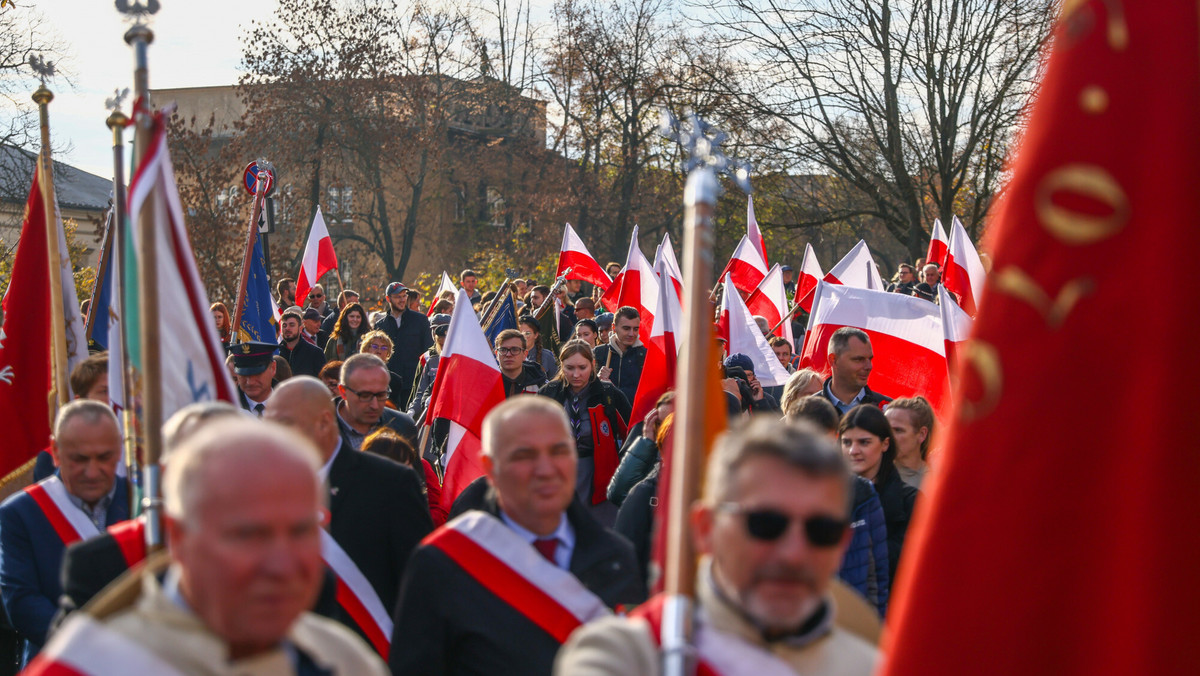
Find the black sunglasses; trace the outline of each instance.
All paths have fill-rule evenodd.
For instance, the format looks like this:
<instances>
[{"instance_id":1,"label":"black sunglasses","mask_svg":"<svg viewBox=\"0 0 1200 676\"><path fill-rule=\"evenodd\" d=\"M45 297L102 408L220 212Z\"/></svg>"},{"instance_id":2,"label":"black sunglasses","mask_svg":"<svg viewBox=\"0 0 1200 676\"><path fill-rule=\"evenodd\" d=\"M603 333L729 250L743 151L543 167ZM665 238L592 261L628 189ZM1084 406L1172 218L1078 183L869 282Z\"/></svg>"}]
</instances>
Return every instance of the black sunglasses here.
<instances>
[{"instance_id":1,"label":"black sunglasses","mask_svg":"<svg viewBox=\"0 0 1200 676\"><path fill-rule=\"evenodd\" d=\"M778 540L787 530L793 519L790 515L769 508L755 509L748 509L737 503L727 502L720 505L717 510L744 516L747 533L755 539L766 542ZM849 524L847 520L839 519L826 515L816 515L802 521L804 533L812 546L825 548L835 546L840 542Z\"/></svg>"}]
</instances>

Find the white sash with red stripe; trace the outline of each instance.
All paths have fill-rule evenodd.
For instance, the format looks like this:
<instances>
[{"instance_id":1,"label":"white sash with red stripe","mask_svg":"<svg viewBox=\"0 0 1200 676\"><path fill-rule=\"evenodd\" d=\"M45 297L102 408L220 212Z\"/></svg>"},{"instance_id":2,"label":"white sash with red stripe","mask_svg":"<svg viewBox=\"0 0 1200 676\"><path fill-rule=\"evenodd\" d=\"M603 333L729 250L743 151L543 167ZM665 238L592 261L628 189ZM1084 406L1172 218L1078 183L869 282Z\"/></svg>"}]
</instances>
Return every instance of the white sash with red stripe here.
<instances>
[{"instance_id":1,"label":"white sash with red stripe","mask_svg":"<svg viewBox=\"0 0 1200 676\"><path fill-rule=\"evenodd\" d=\"M384 659L388 658L393 627L392 618L371 584L350 557L327 531L321 530L323 560L337 576L337 603L349 614L368 637L371 643Z\"/></svg>"},{"instance_id":2,"label":"white sash with red stripe","mask_svg":"<svg viewBox=\"0 0 1200 676\"><path fill-rule=\"evenodd\" d=\"M699 658L715 675L728 674L752 674L756 676L795 676L796 672L793 668L781 659L763 648L753 645L734 635L719 631L704 623L698 623L694 638L694 644Z\"/></svg>"},{"instance_id":3,"label":"white sash with red stripe","mask_svg":"<svg viewBox=\"0 0 1200 676\"><path fill-rule=\"evenodd\" d=\"M515 532L494 516L480 511L470 511L437 530L425 540L425 544L438 548L485 588L536 624L560 642L564 642L573 630L582 624L611 613L602 600L589 590L573 575L548 561Z\"/></svg>"},{"instance_id":4,"label":"white sash with red stripe","mask_svg":"<svg viewBox=\"0 0 1200 676\"><path fill-rule=\"evenodd\" d=\"M33 676L62 676L69 675L90 676L124 676L128 674L153 674L157 676L175 676L183 673L141 645L123 635L108 629L91 617L83 613L75 613L23 673Z\"/></svg>"},{"instance_id":5,"label":"white sash with red stripe","mask_svg":"<svg viewBox=\"0 0 1200 676\"><path fill-rule=\"evenodd\" d=\"M68 492L58 476L54 476L26 488L25 492L33 498L66 546L80 540L85 540L100 535L100 531L82 510L71 502Z\"/></svg>"}]
</instances>

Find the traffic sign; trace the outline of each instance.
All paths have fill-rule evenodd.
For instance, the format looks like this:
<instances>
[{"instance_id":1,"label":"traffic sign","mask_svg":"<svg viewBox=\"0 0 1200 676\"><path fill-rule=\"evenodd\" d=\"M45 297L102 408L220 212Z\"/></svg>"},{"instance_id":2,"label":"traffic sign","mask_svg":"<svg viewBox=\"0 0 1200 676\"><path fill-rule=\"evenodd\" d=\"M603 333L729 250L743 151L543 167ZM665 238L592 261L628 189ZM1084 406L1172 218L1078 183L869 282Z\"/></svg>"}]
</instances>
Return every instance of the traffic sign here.
<instances>
[{"instance_id":1,"label":"traffic sign","mask_svg":"<svg viewBox=\"0 0 1200 676\"><path fill-rule=\"evenodd\" d=\"M254 195L258 179L259 169L257 162L252 162L245 168L243 179L243 185L249 194ZM274 173L268 168L265 182L266 186L266 195L271 195L274 189Z\"/></svg>"}]
</instances>

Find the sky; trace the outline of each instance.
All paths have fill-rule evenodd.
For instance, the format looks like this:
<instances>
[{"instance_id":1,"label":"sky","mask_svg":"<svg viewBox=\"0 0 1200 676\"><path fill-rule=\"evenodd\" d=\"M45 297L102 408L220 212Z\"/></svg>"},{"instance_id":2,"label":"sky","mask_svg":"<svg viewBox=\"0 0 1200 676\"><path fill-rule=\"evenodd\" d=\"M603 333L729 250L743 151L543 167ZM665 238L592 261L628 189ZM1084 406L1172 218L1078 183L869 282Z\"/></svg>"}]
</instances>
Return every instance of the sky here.
<instances>
[{"instance_id":1,"label":"sky","mask_svg":"<svg viewBox=\"0 0 1200 676\"><path fill-rule=\"evenodd\" d=\"M71 148L55 158L103 177L111 177L112 155L111 133L104 122L109 113L104 104L117 88L133 88L133 52L123 39L127 25L110 0L19 0L16 9L37 8L66 48L62 64L71 74L71 84L60 79L49 84L56 97L50 105L51 132L56 145L68 140ZM240 37L243 29L254 19L267 20L275 10L276 0L161 0L161 9L150 22L155 38L148 51L150 88L165 88L235 84L240 73L238 67L243 46ZM131 96L122 108L128 114Z\"/></svg>"}]
</instances>

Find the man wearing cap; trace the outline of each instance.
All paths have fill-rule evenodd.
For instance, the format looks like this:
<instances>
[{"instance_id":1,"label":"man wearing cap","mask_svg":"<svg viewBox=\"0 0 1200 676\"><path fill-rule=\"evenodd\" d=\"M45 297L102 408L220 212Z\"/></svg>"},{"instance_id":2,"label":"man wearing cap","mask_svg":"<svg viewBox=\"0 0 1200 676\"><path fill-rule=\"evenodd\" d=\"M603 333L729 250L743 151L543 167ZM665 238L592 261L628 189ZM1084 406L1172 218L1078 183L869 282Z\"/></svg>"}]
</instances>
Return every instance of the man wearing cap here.
<instances>
[{"instance_id":1,"label":"man wearing cap","mask_svg":"<svg viewBox=\"0 0 1200 676\"><path fill-rule=\"evenodd\" d=\"M796 290L796 285L794 269L788 265L782 265L781 270L784 284L785 292L789 298L794 297Z\"/></svg>"},{"instance_id":2,"label":"man wearing cap","mask_svg":"<svg viewBox=\"0 0 1200 676\"><path fill-rule=\"evenodd\" d=\"M595 316L595 320L599 332L598 339L598 344L603 345L608 343L612 332L612 328L614 320L614 315L608 311Z\"/></svg>"},{"instance_id":3,"label":"man wearing cap","mask_svg":"<svg viewBox=\"0 0 1200 676\"><path fill-rule=\"evenodd\" d=\"M726 373L729 377L740 378L748 383L752 394L750 409L755 412L780 412L779 404L770 394L766 393L756 377L754 370L754 363L748 355L736 353L727 357L724 361Z\"/></svg>"},{"instance_id":4,"label":"man wearing cap","mask_svg":"<svg viewBox=\"0 0 1200 676\"><path fill-rule=\"evenodd\" d=\"M401 282L392 282L386 288L385 293L388 309L384 317L377 321L372 328L384 331L393 342L393 351L387 365L389 369L399 375L401 380L401 391L393 394L393 402L402 409L407 408L420 356L434 344L429 320L424 314L407 309L407 290Z\"/></svg>"},{"instance_id":5,"label":"man wearing cap","mask_svg":"<svg viewBox=\"0 0 1200 676\"><path fill-rule=\"evenodd\" d=\"M282 342L279 347L279 353L288 363L294 375L309 375L317 378L326 361L325 353L313 344L303 339L301 335L303 321L301 315L294 311L290 310L283 313L281 320L281 332Z\"/></svg>"},{"instance_id":6,"label":"man wearing cap","mask_svg":"<svg viewBox=\"0 0 1200 676\"><path fill-rule=\"evenodd\" d=\"M233 358L234 374L238 390L238 403L243 409L261 419L266 402L271 395L276 368L274 355L279 346L273 343L248 341L232 345L227 348Z\"/></svg>"},{"instance_id":7,"label":"man wearing cap","mask_svg":"<svg viewBox=\"0 0 1200 676\"><path fill-rule=\"evenodd\" d=\"M428 397L431 391L436 376L440 353L444 346L451 315L438 313L429 318L434 341L434 345L422 355L417 371L408 410L409 414L415 420L421 419L424 415Z\"/></svg>"},{"instance_id":8,"label":"man wearing cap","mask_svg":"<svg viewBox=\"0 0 1200 676\"><path fill-rule=\"evenodd\" d=\"M316 309L310 307L303 310L302 321L302 331L301 335L302 339L317 347L323 351L326 343L328 339L328 335L321 331L322 317Z\"/></svg>"}]
</instances>

